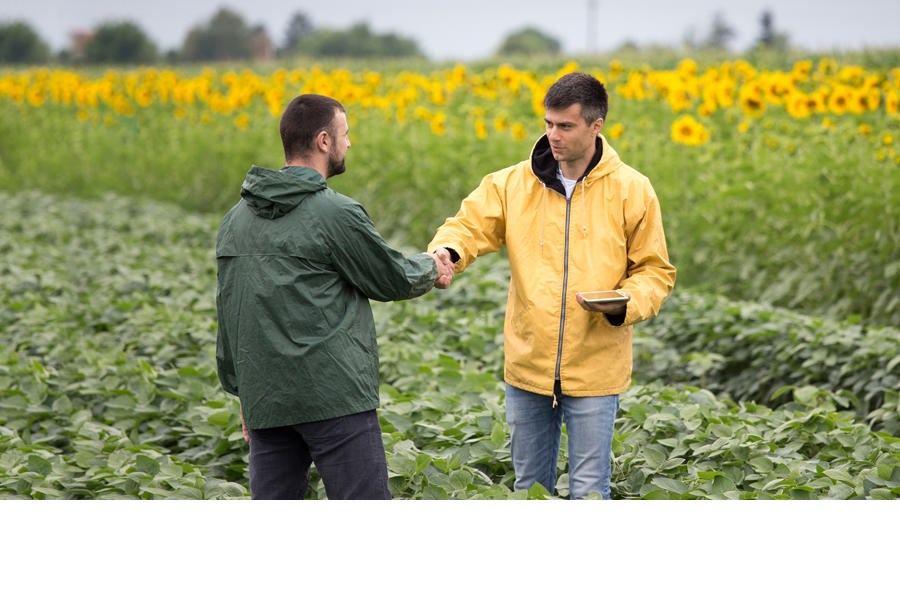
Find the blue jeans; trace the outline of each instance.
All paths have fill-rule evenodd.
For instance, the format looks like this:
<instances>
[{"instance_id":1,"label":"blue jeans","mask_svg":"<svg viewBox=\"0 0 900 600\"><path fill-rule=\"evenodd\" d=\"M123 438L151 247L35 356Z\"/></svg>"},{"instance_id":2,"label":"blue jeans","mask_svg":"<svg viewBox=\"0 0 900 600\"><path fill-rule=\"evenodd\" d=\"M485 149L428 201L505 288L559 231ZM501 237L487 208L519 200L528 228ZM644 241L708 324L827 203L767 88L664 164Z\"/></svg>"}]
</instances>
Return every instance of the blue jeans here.
<instances>
[{"instance_id":1,"label":"blue jeans","mask_svg":"<svg viewBox=\"0 0 900 600\"><path fill-rule=\"evenodd\" d=\"M552 493L555 488L562 424L565 419L568 441L570 498L583 498L592 492L598 492L605 500L610 498L611 450L615 418L619 403L619 396L575 397L563 395L556 382L557 407L552 407L552 397L529 392L506 384L506 417L510 428L512 460L515 472L514 490L528 490L536 481Z\"/></svg>"},{"instance_id":2,"label":"blue jeans","mask_svg":"<svg viewBox=\"0 0 900 600\"><path fill-rule=\"evenodd\" d=\"M390 499L385 452L381 436L381 430L376 411L371 411L320 421L281 427L249 430L250 441L249 474L252 499L303 499L307 491L311 463L315 463L329 499Z\"/></svg>"}]
</instances>

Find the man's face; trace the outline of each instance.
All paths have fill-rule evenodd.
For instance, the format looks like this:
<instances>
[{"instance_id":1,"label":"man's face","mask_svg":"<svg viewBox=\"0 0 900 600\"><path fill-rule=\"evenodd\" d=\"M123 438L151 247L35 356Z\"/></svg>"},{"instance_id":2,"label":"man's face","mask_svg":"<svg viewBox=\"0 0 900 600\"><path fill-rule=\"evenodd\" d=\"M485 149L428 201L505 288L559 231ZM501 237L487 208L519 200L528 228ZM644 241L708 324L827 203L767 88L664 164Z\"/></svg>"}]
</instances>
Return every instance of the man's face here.
<instances>
[{"instance_id":1,"label":"man's face","mask_svg":"<svg viewBox=\"0 0 900 600\"><path fill-rule=\"evenodd\" d=\"M559 162L576 163L582 160L589 160L595 152L595 141L603 123L602 117L589 125L581 115L581 103L576 103L564 109L546 109L545 116L545 129L554 158Z\"/></svg>"},{"instance_id":2,"label":"man's face","mask_svg":"<svg viewBox=\"0 0 900 600\"><path fill-rule=\"evenodd\" d=\"M345 112L338 111L333 122L333 129L335 136L332 144L329 149L328 166L328 177L341 174L346 171L345 159L347 152L351 145L349 137L349 127Z\"/></svg>"}]
</instances>

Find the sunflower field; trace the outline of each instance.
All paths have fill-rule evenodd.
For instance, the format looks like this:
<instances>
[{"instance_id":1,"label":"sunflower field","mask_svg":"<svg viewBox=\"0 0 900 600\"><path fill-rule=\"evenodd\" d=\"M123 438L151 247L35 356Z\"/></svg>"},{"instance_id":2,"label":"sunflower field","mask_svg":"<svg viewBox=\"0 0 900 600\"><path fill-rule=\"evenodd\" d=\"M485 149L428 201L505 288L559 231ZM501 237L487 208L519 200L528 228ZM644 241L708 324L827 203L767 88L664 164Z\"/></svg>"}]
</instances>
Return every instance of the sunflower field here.
<instances>
[{"instance_id":1,"label":"sunflower field","mask_svg":"<svg viewBox=\"0 0 900 600\"><path fill-rule=\"evenodd\" d=\"M247 498L246 449L240 433L237 400L222 391L215 374L215 232L222 214L238 200L239 185L251 163L276 168L283 162L277 122L286 103L300 92L332 95L346 106L351 127L347 172L328 184L363 203L384 236L411 253L422 248L484 174L525 159L543 128L542 95L561 74L581 69L597 76L610 91L610 109L603 133L627 163L649 176L660 199L671 257L678 269L677 288L656 319L635 327L635 386L623 396L614 443L614 498L896 498L900 493L900 201L900 67L883 67L886 59L854 62L838 57L803 58L779 69L741 59L717 61L685 58L664 69L641 63L572 61L535 68L505 64L426 66L414 71L395 64L246 66L89 71L45 68L0 70L0 250L0 498ZM503 253L482 259L447 289L404 303L375 304L381 360L381 417L393 493L396 498L542 498L546 491L513 492L507 428L503 413L502 334L508 267ZM557 493L568 496L565 442ZM309 496L324 497L316 480Z\"/></svg>"}]
</instances>

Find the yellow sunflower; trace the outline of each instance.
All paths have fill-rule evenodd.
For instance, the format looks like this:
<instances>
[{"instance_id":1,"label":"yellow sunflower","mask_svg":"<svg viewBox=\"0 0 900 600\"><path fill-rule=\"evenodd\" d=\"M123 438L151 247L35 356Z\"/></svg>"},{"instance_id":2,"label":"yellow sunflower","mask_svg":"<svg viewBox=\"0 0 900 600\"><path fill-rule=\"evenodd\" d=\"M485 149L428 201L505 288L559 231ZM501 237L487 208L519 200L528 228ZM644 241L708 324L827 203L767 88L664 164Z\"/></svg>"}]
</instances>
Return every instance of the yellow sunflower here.
<instances>
[{"instance_id":1,"label":"yellow sunflower","mask_svg":"<svg viewBox=\"0 0 900 600\"><path fill-rule=\"evenodd\" d=\"M831 93L828 98L828 108L830 112L836 115L841 115L850 110L851 94L849 89L845 86L837 86Z\"/></svg>"},{"instance_id":2,"label":"yellow sunflower","mask_svg":"<svg viewBox=\"0 0 900 600\"><path fill-rule=\"evenodd\" d=\"M745 115L756 117L761 116L765 110L766 106L763 92L757 84L749 83L742 86L739 93L739 104Z\"/></svg>"},{"instance_id":3,"label":"yellow sunflower","mask_svg":"<svg viewBox=\"0 0 900 600\"><path fill-rule=\"evenodd\" d=\"M886 94L885 101L885 109L887 113L893 115L897 115L900 111L900 95L897 91L891 90Z\"/></svg>"},{"instance_id":4,"label":"yellow sunflower","mask_svg":"<svg viewBox=\"0 0 900 600\"><path fill-rule=\"evenodd\" d=\"M672 125L671 130L671 136L674 141L681 144L690 145L701 145L709 141L710 137L710 133L708 129L691 115L684 115L676 120Z\"/></svg>"},{"instance_id":5,"label":"yellow sunflower","mask_svg":"<svg viewBox=\"0 0 900 600\"><path fill-rule=\"evenodd\" d=\"M795 119L804 119L809 117L811 113L810 108L810 103L805 94L799 93L793 93L786 98L785 107L788 113Z\"/></svg>"},{"instance_id":6,"label":"yellow sunflower","mask_svg":"<svg viewBox=\"0 0 900 600\"><path fill-rule=\"evenodd\" d=\"M619 139L624 131L624 126L620 123L616 123L609 128L607 132L607 136L611 139Z\"/></svg>"}]
</instances>

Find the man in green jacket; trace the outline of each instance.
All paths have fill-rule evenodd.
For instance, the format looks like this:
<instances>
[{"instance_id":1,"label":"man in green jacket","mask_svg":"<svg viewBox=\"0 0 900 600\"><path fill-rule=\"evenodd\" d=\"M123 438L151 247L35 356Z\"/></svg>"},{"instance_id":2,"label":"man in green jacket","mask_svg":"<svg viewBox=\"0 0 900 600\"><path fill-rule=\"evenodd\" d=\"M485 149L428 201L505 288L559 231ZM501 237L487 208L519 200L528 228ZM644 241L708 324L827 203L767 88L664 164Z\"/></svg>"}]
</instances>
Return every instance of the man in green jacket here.
<instances>
[{"instance_id":1,"label":"man in green jacket","mask_svg":"<svg viewBox=\"0 0 900 600\"><path fill-rule=\"evenodd\" d=\"M240 201L225 215L217 235L217 369L224 390L239 397L246 438L250 444L249 471L251 495L254 499L303 499L307 490L310 465L315 462L329 499L390 499L385 456L376 409L379 405L378 362L375 327L369 299L388 301L415 298L436 287L448 287L453 274L452 264L425 253L406 257L385 244L362 205L328 188L325 180L345 171L345 157L350 144L346 113L339 101L307 93L290 101L279 125L287 164L279 171L253 166L242 185Z\"/></svg>"}]
</instances>

